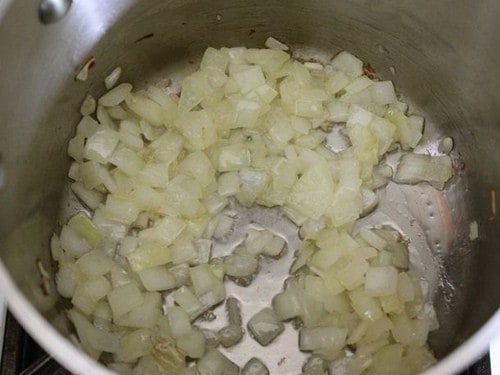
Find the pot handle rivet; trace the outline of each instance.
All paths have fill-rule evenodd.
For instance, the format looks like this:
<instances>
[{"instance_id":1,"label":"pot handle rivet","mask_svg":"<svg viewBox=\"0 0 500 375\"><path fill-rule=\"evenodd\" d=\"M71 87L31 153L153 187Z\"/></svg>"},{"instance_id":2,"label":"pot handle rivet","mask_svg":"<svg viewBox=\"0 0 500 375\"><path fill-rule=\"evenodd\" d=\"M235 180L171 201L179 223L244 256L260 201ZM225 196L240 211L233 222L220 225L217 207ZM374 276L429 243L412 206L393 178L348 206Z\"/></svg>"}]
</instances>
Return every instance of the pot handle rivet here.
<instances>
[{"instance_id":1,"label":"pot handle rivet","mask_svg":"<svg viewBox=\"0 0 500 375\"><path fill-rule=\"evenodd\" d=\"M72 0L41 0L38 11L38 15L40 20L43 24L48 24L56 22L62 18L68 11L72 3Z\"/></svg>"}]
</instances>

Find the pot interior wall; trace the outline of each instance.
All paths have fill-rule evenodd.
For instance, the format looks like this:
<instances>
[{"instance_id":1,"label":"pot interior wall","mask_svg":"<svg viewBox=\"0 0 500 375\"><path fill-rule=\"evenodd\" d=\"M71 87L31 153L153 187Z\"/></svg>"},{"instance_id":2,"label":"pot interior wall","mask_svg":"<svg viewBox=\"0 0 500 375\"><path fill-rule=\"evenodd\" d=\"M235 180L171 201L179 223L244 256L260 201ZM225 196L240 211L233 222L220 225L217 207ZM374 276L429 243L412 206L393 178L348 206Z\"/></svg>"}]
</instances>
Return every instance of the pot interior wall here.
<instances>
[{"instance_id":1,"label":"pot interior wall","mask_svg":"<svg viewBox=\"0 0 500 375\"><path fill-rule=\"evenodd\" d=\"M18 1L10 7L0 25L0 49L2 53L0 99L0 165L3 184L0 188L0 255L20 289L44 316L65 332L66 324L59 314L65 306L51 287L45 291L40 288L39 263L52 272L47 242L60 223L60 203L67 188L66 172L70 162L66 154L66 144L77 125L79 104L88 91L96 96L104 92L103 77L119 64L124 70L123 80L140 85L150 82L162 85L162 77L178 78L195 68L205 47L238 46L261 47L269 35L287 42L298 55L312 54L320 58L330 57L344 48L371 64L381 78L393 80L398 89L411 104L412 112L425 115L427 137L423 144L429 146L444 135L452 136L455 142L453 154L457 175L444 200L451 227L446 246L434 248L441 277L435 297L441 328L430 340L438 357L445 356L484 324L500 305L500 284L498 279L500 224L492 215L491 194L500 184L500 153L497 148L500 132L498 55L500 43L498 21L500 2L490 0L475 4L465 1L442 1L431 4L411 1L277 1L221 1L87 1L74 3L68 15L56 25L40 26L32 3ZM90 55L97 59L86 82L74 81L75 73ZM468 237L470 220L479 222L479 239L471 243Z\"/></svg>"}]
</instances>

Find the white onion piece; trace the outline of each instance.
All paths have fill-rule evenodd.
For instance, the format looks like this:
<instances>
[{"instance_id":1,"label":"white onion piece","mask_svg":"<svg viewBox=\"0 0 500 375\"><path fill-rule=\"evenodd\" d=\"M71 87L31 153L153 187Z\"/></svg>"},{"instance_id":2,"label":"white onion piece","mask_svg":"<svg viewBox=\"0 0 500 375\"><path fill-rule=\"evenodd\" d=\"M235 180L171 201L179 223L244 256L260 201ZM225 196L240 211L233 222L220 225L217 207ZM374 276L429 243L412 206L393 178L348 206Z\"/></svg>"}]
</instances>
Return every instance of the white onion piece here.
<instances>
[{"instance_id":1,"label":"white onion piece","mask_svg":"<svg viewBox=\"0 0 500 375\"><path fill-rule=\"evenodd\" d=\"M334 327L320 327L316 328L303 328L300 330L299 343L299 348L304 351L310 351L323 350L332 353L340 351L344 346L347 333L347 329Z\"/></svg>"},{"instance_id":2,"label":"white onion piece","mask_svg":"<svg viewBox=\"0 0 500 375\"><path fill-rule=\"evenodd\" d=\"M445 154L448 154L453 150L454 144L453 138L449 137L444 137L440 142L438 146L438 151Z\"/></svg>"},{"instance_id":3,"label":"white onion piece","mask_svg":"<svg viewBox=\"0 0 500 375\"><path fill-rule=\"evenodd\" d=\"M146 329L138 329L121 337L120 342L120 348L118 352L118 358L125 362L132 362L137 359L145 355L151 351L152 345L151 336L151 332Z\"/></svg>"},{"instance_id":4,"label":"white onion piece","mask_svg":"<svg viewBox=\"0 0 500 375\"><path fill-rule=\"evenodd\" d=\"M367 271L366 275L365 286L365 290L368 295L375 296L384 296L391 295L395 294L397 290L398 272L394 267L390 266L384 266L382 267L372 267Z\"/></svg>"},{"instance_id":5,"label":"white onion piece","mask_svg":"<svg viewBox=\"0 0 500 375\"><path fill-rule=\"evenodd\" d=\"M337 69L345 72L353 77L357 77L363 74L363 62L351 54L345 51L342 51L333 58L331 62L331 66L335 69Z\"/></svg>"},{"instance_id":6,"label":"white onion piece","mask_svg":"<svg viewBox=\"0 0 500 375\"><path fill-rule=\"evenodd\" d=\"M139 328L153 328L161 314L160 308L161 304L161 297L160 293L148 292L144 294L144 300L142 304L136 307L126 314L125 314L113 320L115 324L126 327Z\"/></svg>"},{"instance_id":7,"label":"white onion piece","mask_svg":"<svg viewBox=\"0 0 500 375\"><path fill-rule=\"evenodd\" d=\"M272 37L268 37L265 42L265 46L268 48L272 49L276 49L286 51L290 50L289 49L289 47L287 45Z\"/></svg>"},{"instance_id":8,"label":"white onion piece","mask_svg":"<svg viewBox=\"0 0 500 375\"><path fill-rule=\"evenodd\" d=\"M74 257L79 257L85 254L91 249L90 245L73 230L73 229L66 225L62 227L60 235L60 239L61 247L71 255Z\"/></svg>"},{"instance_id":9,"label":"white onion piece","mask_svg":"<svg viewBox=\"0 0 500 375\"><path fill-rule=\"evenodd\" d=\"M168 320L171 331L172 337L176 338L189 333L192 329L189 316L182 308L176 306L168 307L167 316Z\"/></svg>"},{"instance_id":10,"label":"white onion piece","mask_svg":"<svg viewBox=\"0 0 500 375\"><path fill-rule=\"evenodd\" d=\"M119 339L117 334L100 330L92 325L83 315L73 308L68 313L69 318L75 326L79 337L84 346L89 346L97 350L102 351L111 352L109 353L117 352L119 347Z\"/></svg>"},{"instance_id":11,"label":"white onion piece","mask_svg":"<svg viewBox=\"0 0 500 375\"><path fill-rule=\"evenodd\" d=\"M83 116L87 116L93 114L95 111L97 106L96 101L92 95L88 94L87 95L83 101L80 108L80 112Z\"/></svg>"},{"instance_id":12,"label":"white onion piece","mask_svg":"<svg viewBox=\"0 0 500 375\"><path fill-rule=\"evenodd\" d=\"M253 357L245 364L240 373L240 375L269 375L270 373L268 369L264 363L262 361L255 357Z\"/></svg>"},{"instance_id":13,"label":"white onion piece","mask_svg":"<svg viewBox=\"0 0 500 375\"><path fill-rule=\"evenodd\" d=\"M115 87L99 98L98 103L105 107L111 107L116 106L120 104L125 100L132 90L132 85L127 83L123 83Z\"/></svg>"},{"instance_id":14,"label":"white onion piece","mask_svg":"<svg viewBox=\"0 0 500 375\"><path fill-rule=\"evenodd\" d=\"M172 289L177 286L177 282L173 274L167 270L166 266L157 266L139 271L138 274L146 290L151 291L162 291Z\"/></svg>"},{"instance_id":15,"label":"white onion piece","mask_svg":"<svg viewBox=\"0 0 500 375\"><path fill-rule=\"evenodd\" d=\"M405 184L415 184L424 181L428 182L434 186L442 189L444 185L452 176L452 164L450 156L432 156L420 154L407 154L402 157L394 175L393 180L398 183Z\"/></svg>"},{"instance_id":16,"label":"white onion piece","mask_svg":"<svg viewBox=\"0 0 500 375\"><path fill-rule=\"evenodd\" d=\"M201 358L205 353L205 337L200 329L194 328L185 334L177 337L177 346L180 351L186 355L191 358Z\"/></svg>"},{"instance_id":17,"label":"white onion piece","mask_svg":"<svg viewBox=\"0 0 500 375\"><path fill-rule=\"evenodd\" d=\"M238 278L242 278L250 276L257 272L258 266L258 260L250 256L240 255L236 255L227 256L224 260L224 271L227 275L232 276Z\"/></svg>"},{"instance_id":18,"label":"white onion piece","mask_svg":"<svg viewBox=\"0 0 500 375\"><path fill-rule=\"evenodd\" d=\"M129 312L136 307L141 305L144 301L144 297L138 287L134 283L131 283L118 287L110 291L108 295L108 301L110 305L114 317L117 318L126 313Z\"/></svg>"},{"instance_id":19,"label":"white onion piece","mask_svg":"<svg viewBox=\"0 0 500 375\"><path fill-rule=\"evenodd\" d=\"M284 325L279 321L277 316L273 310L269 308L264 308L256 314L249 320L248 324L248 328L254 337L261 345L265 346L270 344L284 329Z\"/></svg>"},{"instance_id":20,"label":"white onion piece","mask_svg":"<svg viewBox=\"0 0 500 375\"><path fill-rule=\"evenodd\" d=\"M240 370L236 364L232 362L226 357L216 349L212 349L205 354L197 363L197 369L200 374L215 374L234 375L238 375Z\"/></svg>"},{"instance_id":21,"label":"white onion piece","mask_svg":"<svg viewBox=\"0 0 500 375\"><path fill-rule=\"evenodd\" d=\"M108 90L115 86L119 79L120 79L122 73L122 69L121 67L117 67L107 76L106 76L104 80L105 86Z\"/></svg>"},{"instance_id":22,"label":"white onion piece","mask_svg":"<svg viewBox=\"0 0 500 375\"><path fill-rule=\"evenodd\" d=\"M190 289L185 286L183 286L173 292L173 297L176 303L190 316L191 320L197 317L204 309L203 305L199 299Z\"/></svg>"}]
</instances>

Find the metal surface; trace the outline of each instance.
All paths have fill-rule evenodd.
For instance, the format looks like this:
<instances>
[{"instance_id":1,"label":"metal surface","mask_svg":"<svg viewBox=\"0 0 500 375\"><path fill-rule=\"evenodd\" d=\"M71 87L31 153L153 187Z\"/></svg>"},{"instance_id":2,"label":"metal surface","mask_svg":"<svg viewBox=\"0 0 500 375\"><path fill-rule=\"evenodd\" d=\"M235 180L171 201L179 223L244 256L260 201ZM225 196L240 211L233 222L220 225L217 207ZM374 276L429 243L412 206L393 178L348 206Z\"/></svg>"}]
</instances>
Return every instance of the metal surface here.
<instances>
[{"instance_id":1,"label":"metal surface","mask_svg":"<svg viewBox=\"0 0 500 375\"><path fill-rule=\"evenodd\" d=\"M0 365L2 362L2 352L4 342L5 328L6 318L7 304L5 299L1 294L0 296Z\"/></svg>"},{"instance_id":2,"label":"metal surface","mask_svg":"<svg viewBox=\"0 0 500 375\"><path fill-rule=\"evenodd\" d=\"M433 3L417 1L320 0L316 1L244 0L223 1L163 0L136 1L128 0L89 0L74 2L69 12L58 22L47 27L40 24L36 16L36 3L25 1L0 1L0 67L0 173L3 186L0 190L0 286L16 316L34 337L59 361L77 374L105 374L104 370L67 341L68 327L62 315L63 305L52 287L46 296L39 286L41 279L35 263L40 260L47 270L51 268L48 246L48 237L55 230L69 161L66 155L66 144L77 122L79 104L88 91L96 95L103 92L102 78L118 64L123 67L125 79L140 85L168 76L177 79L196 67L194 63L207 46L262 46L265 39L271 35L288 43L297 54L330 56L342 49L347 49L372 65L381 77L394 80L396 87L410 99L413 111L426 116L426 137L422 144L425 150L434 153L437 140L444 135L452 136L456 144L453 156L458 173L449 190L441 194L424 187L393 188L376 215L385 215L413 237L415 261L432 278L441 329L431 337L431 344L441 361L430 373L448 374L458 371L486 351L488 342L500 328L500 313L495 314L500 304L499 265L500 223L492 212L492 194L500 185L499 118L500 88L499 61L500 35L499 28L500 2L493 0L479 2L445 0ZM87 82L75 82L74 76L91 55L97 59ZM473 219L479 223L479 238L472 243L469 239L469 224ZM419 216L417 227L406 228L409 214Z\"/></svg>"},{"instance_id":3,"label":"metal surface","mask_svg":"<svg viewBox=\"0 0 500 375\"><path fill-rule=\"evenodd\" d=\"M48 24L56 22L62 18L68 11L71 5L72 1L70 0L42 0L40 3L38 14L40 21L45 24Z\"/></svg>"}]
</instances>

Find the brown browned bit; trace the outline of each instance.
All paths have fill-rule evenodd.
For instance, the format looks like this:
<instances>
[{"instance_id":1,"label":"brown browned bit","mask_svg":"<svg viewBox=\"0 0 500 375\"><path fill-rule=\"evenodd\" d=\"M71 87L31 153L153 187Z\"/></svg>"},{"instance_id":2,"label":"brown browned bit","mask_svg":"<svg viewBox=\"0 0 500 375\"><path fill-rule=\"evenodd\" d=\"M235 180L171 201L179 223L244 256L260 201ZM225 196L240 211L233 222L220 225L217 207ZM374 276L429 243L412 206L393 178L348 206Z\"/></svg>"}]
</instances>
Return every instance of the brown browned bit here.
<instances>
[{"instance_id":1,"label":"brown browned bit","mask_svg":"<svg viewBox=\"0 0 500 375\"><path fill-rule=\"evenodd\" d=\"M491 215L489 219L490 220L495 220L497 216L497 210L496 195L496 191L495 189L491 189L490 193L491 201Z\"/></svg>"},{"instance_id":2,"label":"brown browned bit","mask_svg":"<svg viewBox=\"0 0 500 375\"><path fill-rule=\"evenodd\" d=\"M376 77L376 72L374 68L372 67L370 63L366 63L364 64L363 65L363 71L366 76L371 79L377 78Z\"/></svg>"},{"instance_id":3,"label":"brown browned bit","mask_svg":"<svg viewBox=\"0 0 500 375\"><path fill-rule=\"evenodd\" d=\"M45 269L41 260L41 259L38 258L36 262L38 270L39 270L41 276L41 280L40 285L42 291L45 296L48 296L50 287L49 286L50 279L50 275Z\"/></svg>"},{"instance_id":4,"label":"brown browned bit","mask_svg":"<svg viewBox=\"0 0 500 375\"><path fill-rule=\"evenodd\" d=\"M141 37L134 41L134 43L140 42L146 39L152 38L154 35L154 33L151 33L147 34Z\"/></svg>"},{"instance_id":5,"label":"brown browned bit","mask_svg":"<svg viewBox=\"0 0 500 375\"><path fill-rule=\"evenodd\" d=\"M85 63L83 66L79 71L75 77L75 80L82 81L86 81L88 77L89 70L95 65L96 61L95 57L91 56Z\"/></svg>"},{"instance_id":6,"label":"brown browned bit","mask_svg":"<svg viewBox=\"0 0 500 375\"><path fill-rule=\"evenodd\" d=\"M250 29L247 33L248 37L249 36L253 35L256 31L255 29Z\"/></svg>"}]
</instances>

